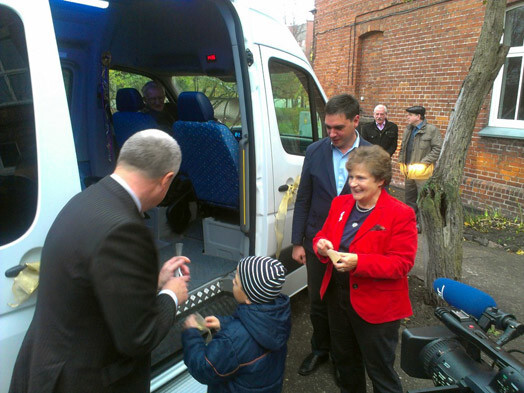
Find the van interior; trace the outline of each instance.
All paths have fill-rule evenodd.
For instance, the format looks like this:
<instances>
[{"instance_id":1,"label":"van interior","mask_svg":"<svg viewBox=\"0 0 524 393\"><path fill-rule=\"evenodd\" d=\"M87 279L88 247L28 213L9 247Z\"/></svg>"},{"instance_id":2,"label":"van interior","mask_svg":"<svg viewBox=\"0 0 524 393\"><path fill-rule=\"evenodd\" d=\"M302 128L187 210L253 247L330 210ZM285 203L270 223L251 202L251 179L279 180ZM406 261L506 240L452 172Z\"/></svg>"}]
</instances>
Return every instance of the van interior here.
<instances>
[{"instance_id":1,"label":"van interior","mask_svg":"<svg viewBox=\"0 0 524 393\"><path fill-rule=\"evenodd\" d=\"M51 8L68 101L78 164L79 180L82 190L113 171L121 144L133 133L142 129L161 127L153 116L144 111L142 86L151 80L165 89L165 111L174 120L173 125L163 129L179 141L183 156L181 169L162 205L145 213L158 246L161 263L178 252L192 259L190 288L192 295L184 310L210 307L201 313L230 313L235 305L225 278L234 271L239 258L249 254L249 237L241 225L253 207L246 204L239 194L245 168L239 166L239 142L248 135L239 113L249 116L240 98L248 87L246 77L241 84L237 82L247 66L242 40L237 42L240 26L230 3L211 0L148 1L112 0L107 8L99 8L58 0L50 0ZM7 244L28 230L35 216L38 183L37 152L29 67L23 25L15 13L1 6L5 9L0 12L0 61L2 66L0 88L0 195L1 215L12 219L2 219L0 245ZM153 369L157 374L180 359L179 331L169 334L153 355ZM223 302L207 302L212 296L224 296Z\"/></svg>"}]
</instances>

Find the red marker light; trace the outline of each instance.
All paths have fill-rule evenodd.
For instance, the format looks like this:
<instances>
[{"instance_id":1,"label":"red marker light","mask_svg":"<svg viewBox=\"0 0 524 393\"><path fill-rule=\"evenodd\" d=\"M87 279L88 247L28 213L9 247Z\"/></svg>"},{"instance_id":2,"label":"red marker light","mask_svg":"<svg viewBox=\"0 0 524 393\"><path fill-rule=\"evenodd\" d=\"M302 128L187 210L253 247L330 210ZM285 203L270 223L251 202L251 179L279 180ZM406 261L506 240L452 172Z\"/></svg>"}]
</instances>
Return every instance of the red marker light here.
<instances>
[{"instance_id":1,"label":"red marker light","mask_svg":"<svg viewBox=\"0 0 524 393\"><path fill-rule=\"evenodd\" d=\"M216 56L215 54L211 54L206 56L208 57L206 58L208 63L211 62L215 62L216 60Z\"/></svg>"}]
</instances>

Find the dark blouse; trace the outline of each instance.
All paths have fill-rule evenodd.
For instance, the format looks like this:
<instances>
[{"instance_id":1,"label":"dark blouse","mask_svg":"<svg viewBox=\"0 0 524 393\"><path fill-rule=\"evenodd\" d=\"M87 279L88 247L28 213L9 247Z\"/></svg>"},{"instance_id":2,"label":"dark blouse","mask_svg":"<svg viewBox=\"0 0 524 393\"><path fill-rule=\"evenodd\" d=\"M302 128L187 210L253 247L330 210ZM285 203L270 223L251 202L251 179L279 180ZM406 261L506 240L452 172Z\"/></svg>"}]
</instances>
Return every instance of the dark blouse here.
<instances>
[{"instance_id":1,"label":"dark blouse","mask_svg":"<svg viewBox=\"0 0 524 393\"><path fill-rule=\"evenodd\" d=\"M365 212L361 212L357 209L355 204L346 223L339 247L339 252L349 252L349 246L362 224L369 215L373 209ZM340 272L335 269L334 268L332 276L332 280L335 280L337 286L341 288L349 289L349 272Z\"/></svg>"},{"instance_id":2,"label":"dark blouse","mask_svg":"<svg viewBox=\"0 0 524 393\"><path fill-rule=\"evenodd\" d=\"M346 223L339 247L339 252L349 252L349 247L354 237L360 228L362 224L369 215L373 209L366 212L360 212L356 207L357 205L355 204Z\"/></svg>"}]
</instances>

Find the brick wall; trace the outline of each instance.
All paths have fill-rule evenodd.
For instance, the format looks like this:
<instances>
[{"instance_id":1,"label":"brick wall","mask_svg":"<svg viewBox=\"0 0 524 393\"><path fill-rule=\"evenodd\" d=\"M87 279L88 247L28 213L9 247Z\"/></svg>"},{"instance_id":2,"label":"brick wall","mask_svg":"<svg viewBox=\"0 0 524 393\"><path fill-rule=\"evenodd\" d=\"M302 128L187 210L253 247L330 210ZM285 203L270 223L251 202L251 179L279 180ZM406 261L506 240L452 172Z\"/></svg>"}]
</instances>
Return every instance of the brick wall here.
<instances>
[{"instance_id":1,"label":"brick wall","mask_svg":"<svg viewBox=\"0 0 524 393\"><path fill-rule=\"evenodd\" d=\"M379 103L388 105L389 119L398 124L401 135L406 124L405 108L414 105L426 106L428 122L437 125L444 136L447 126L450 112L454 106L463 81L467 74L481 29L484 15L483 0L415 0L411 1L343 0L316 0L316 5L313 66L328 97L343 92L353 94L359 99L364 116L371 115L375 105ZM524 140L480 137L477 133L487 125L490 100L488 96L480 113L469 150L465 167L462 194L464 203L480 209L493 208L508 216L519 215L519 206L524 209ZM398 171L397 152L394 156L394 185L403 186L403 179Z\"/></svg>"}]
</instances>

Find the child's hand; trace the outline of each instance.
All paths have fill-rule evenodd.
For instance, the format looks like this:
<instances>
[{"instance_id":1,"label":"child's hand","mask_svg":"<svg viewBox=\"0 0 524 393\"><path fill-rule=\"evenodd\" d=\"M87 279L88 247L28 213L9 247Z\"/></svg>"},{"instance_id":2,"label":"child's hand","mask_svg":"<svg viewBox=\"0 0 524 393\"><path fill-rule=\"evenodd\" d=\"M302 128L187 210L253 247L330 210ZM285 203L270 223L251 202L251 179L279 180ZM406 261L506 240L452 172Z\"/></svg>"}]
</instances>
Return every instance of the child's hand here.
<instances>
[{"instance_id":1,"label":"child's hand","mask_svg":"<svg viewBox=\"0 0 524 393\"><path fill-rule=\"evenodd\" d=\"M221 326L220 327L220 322L218 318L214 316L209 316L205 318L205 324L207 328L211 329L215 329L216 331L220 330Z\"/></svg>"},{"instance_id":2,"label":"child's hand","mask_svg":"<svg viewBox=\"0 0 524 393\"><path fill-rule=\"evenodd\" d=\"M183 325L183 329L185 330L191 328L197 328L198 330L198 324L197 322L194 314L190 314L185 320Z\"/></svg>"}]
</instances>

